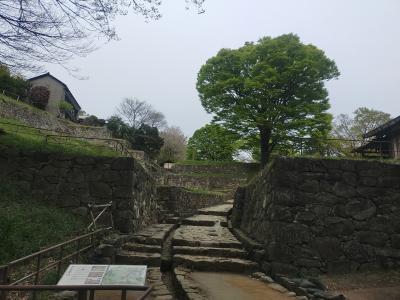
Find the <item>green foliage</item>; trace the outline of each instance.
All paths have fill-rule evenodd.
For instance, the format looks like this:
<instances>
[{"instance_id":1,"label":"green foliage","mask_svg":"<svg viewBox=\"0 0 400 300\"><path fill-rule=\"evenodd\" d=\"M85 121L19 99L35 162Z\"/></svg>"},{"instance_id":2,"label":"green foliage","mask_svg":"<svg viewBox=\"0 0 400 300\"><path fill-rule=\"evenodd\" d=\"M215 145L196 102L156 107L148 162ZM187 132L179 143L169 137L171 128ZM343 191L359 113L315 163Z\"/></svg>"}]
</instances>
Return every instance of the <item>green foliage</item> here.
<instances>
[{"instance_id":1,"label":"green foliage","mask_svg":"<svg viewBox=\"0 0 400 300\"><path fill-rule=\"evenodd\" d=\"M4 89L6 94L13 94L13 96L17 96L21 97L22 100L25 100L30 86L30 83L20 76L11 74L9 70L6 66L0 64L0 93L2 93Z\"/></svg>"},{"instance_id":2,"label":"green foliage","mask_svg":"<svg viewBox=\"0 0 400 300\"><path fill-rule=\"evenodd\" d=\"M144 151L152 160L157 157L161 148L163 145L163 139L159 135L157 127L153 127L143 124L137 129L128 125L120 117L114 116L107 120L107 128L111 131L114 138L118 138L127 140L131 145L132 149Z\"/></svg>"},{"instance_id":3,"label":"green foliage","mask_svg":"<svg viewBox=\"0 0 400 300\"><path fill-rule=\"evenodd\" d=\"M61 112L65 112L73 110L73 105L68 102L63 100L59 102L59 108Z\"/></svg>"},{"instance_id":4,"label":"green foliage","mask_svg":"<svg viewBox=\"0 0 400 300\"><path fill-rule=\"evenodd\" d=\"M36 201L30 195L27 189L22 185L0 181L0 235L1 239L0 248L0 264L5 263L12 260L29 254L39 250L43 247L51 245L65 240L79 233L84 227L84 222L79 218L67 212Z\"/></svg>"},{"instance_id":5,"label":"green foliage","mask_svg":"<svg viewBox=\"0 0 400 300\"><path fill-rule=\"evenodd\" d=\"M100 127L105 126L106 122L104 119L100 119L94 115L91 115L81 121L82 125L89 126L93 126Z\"/></svg>"},{"instance_id":6,"label":"green foliage","mask_svg":"<svg viewBox=\"0 0 400 300\"><path fill-rule=\"evenodd\" d=\"M374 129L388 122L391 118L390 114L380 111L364 107L360 107L354 111L352 117L346 114L341 114L335 117L333 124L332 137L338 139L342 139L333 142L332 146L338 156L353 156L352 150L362 145L361 139L362 140L364 135Z\"/></svg>"},{"instance_id":7,"label":"green foliage","mask_svg":"<svg viewBox=\"0 0 400 300\"><path fill-rule=\"evenodd\" d=\"M235 142L237 141L238 137L237 135L217 124L208 124L203 127L195 131L192 137L189 139L187 149L187 158L190 160L199 160L222 161L229 161L233 160L233 155L236 150Z\"/></svg>"},{"instance_id":8,"label":"green foliage","mask_svg":"<svg viewBox=\"0 0 400 300\"><path fill-rule=\"evenodd\" d=\"M323 52L314 46L301 43L298 35L288 34L274 38L266 37L261 39L256 43L247 43L237 50L225 49L220 50L216 56L208 60L202 67L198 75L197 87L202 104L208 113L213 113L215 122L221 123L227 128L240 134L250 148L254 148L255 142L259 141L262 164L266 163L271 153L275 150L282 150L293 151L294 137L308 137L315 140L317 145L330 131L331 116L326 112L329 108L328 93L325 87L325 82L339 76L339 72L334 61L327 58Z\"/></svg>"}]
</instances>

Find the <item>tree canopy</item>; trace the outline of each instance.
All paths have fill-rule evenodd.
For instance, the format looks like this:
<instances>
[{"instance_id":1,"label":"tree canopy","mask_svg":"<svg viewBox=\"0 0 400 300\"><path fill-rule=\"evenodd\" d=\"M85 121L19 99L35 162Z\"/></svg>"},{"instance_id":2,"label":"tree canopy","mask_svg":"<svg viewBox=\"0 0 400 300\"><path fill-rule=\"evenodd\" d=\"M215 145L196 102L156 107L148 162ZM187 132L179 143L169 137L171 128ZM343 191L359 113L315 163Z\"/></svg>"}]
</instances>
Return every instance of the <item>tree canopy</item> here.
<instances>
[{"instance_id":1,"label":"tree canopy","mask_svg":"<svg viewBox=\"0 0 400 300\"><path fill-rule=\"evenodd\" d=\"M134 150L139 150L144 151L152 160L158 156L160 150L163 145L163 139L159 135L158 129L145 124L142 124L137 128L130 126L123 121L119 116L113 116L107 120L107 127L111 132L114 138L124 139L128 141Z\"/></svg>"},{"instance_id":2,"label":"tree canopy","mask_svg":"<svg viewBox=\"0 0 400 300\"><path fill-rule=\"evenodd\" d=\"M188 139L187 154L187 158L191 160L201 160L224 161L231 161L236 150L237 150L235 143L239 137L230 131L217 124L208 124L203 127L195 131L192 137Z\"/></svg>"},{"instance_id":3,"label":"tree canopy","mask_svg":"<svg viewBox=\"0 0 400 300\"><path fill-rule=\"evenodd\" d=\"M151 127L156 127L159 129L164 128L167 124L164 114L155 110L151 105L147 103L136 98L125 98L120 104L117 109L119 116L125 120L130 126L138 130L143 123Z\"/></svg>"},{"instance_id":4,"label":"tree canopy","mask_svg":"<svg viewBox=\"0 0 400 300\"><path fill-rule=\"evenodd\" d=\"M201 68L198 75L197 86L202 105L208 113L214 114L214 121L239 134L244 138L255 137L260 142L261 158L262 165L267 162L272 151L284 143L288 144L292 137L307 137L317 139L321 139L327 136L331 128L331 115L326 112L329 108L328 93L325 87L325 82L339 76L339 72L334 61L326 57L323 51L314 46L301 43L299 37L293 34L287 34L275 38L265 37L254 43L247 43L239 49L221 49L216 56L209 59Z\"/></svg>"},{"instance_id":5,"label":"tree canopy","mask_svg":"<svg viewBox=\"0 0 400 300\"><path fill-rule=\"evenodd\" d=\"M95 49L94 42L98 37L103 37L109 40L117 37L113 22L116 16L126 14L130 11L143 16L148 19L159 19L161 16L159 8L161 4L161 0L40 0L30 1L0 0L0 62L14 69L25 69L38 67L38 63L48 62L52 63L63 64L76 55L85 55ZM188 6L193 4L201 13L204 0L185 0Z\"/></svg>"},{"instance_id":6,"label":"tree canopy","mask_svg":"<svg viewBox=\"0 0 400 300\"><path fill-rule=\"evenodd\" d=\"M174 162L185 159L187 139L186 137L180 128L172 126L173 127L168 127L164 129L164 130L160 132L160 136L163 138L164 142L159 154L158 161L160 163L170 162Z\"/></svg>"},{"instance_id":7,"label":"tree canopy","mask_svg":"<svg viewBox=\"0 0 400 300\"><path fill-rule=\"evenodd\" d=\"M335 144L338 153L342 155L350 155L354 149L362 145L363 136L370 131L390 121L391 115L382 111L371 109L364 107L360 107L353 112L353 116L349 116L348 114L340 114L336 116L333 123L332 136L335 138L340 139Z\"/></svg>"}]
</instances>

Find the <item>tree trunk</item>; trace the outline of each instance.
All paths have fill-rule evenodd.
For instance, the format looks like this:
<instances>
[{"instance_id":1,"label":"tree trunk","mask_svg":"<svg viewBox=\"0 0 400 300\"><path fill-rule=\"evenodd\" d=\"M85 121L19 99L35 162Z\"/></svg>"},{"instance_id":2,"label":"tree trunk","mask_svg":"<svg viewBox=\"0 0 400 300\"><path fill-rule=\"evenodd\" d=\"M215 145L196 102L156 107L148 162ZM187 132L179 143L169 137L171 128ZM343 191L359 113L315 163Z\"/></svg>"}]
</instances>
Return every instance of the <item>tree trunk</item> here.
<instances>
[{"instance_id":1,"label":"tree trunk","mask_svg":"<svg viewBox=\"0 0 400 300\"><path fill-rule=\"evenodd\" d=\"M270 145L269 145L271 134L271 129L261 126L259 128L260 134L260 138L261 158L261 166L264 167L268 162L270 155Z\"/></svg>"}]
</instances>

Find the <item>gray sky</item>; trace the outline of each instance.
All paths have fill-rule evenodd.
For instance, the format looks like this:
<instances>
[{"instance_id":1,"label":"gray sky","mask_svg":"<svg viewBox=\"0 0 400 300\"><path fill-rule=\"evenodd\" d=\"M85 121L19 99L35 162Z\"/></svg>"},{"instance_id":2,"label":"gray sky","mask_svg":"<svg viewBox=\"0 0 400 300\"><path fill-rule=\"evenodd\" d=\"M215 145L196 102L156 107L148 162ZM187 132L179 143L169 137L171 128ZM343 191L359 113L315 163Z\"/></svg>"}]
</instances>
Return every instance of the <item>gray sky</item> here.
<instances>
[{"instance_id":1,"label":"gray sky","mask_svg":"<svg viewBox=\"0 0 400 300\"><path fill-rule=\"evenodd\" d=\"M304 43L312 43L326 52L327 56L335 60L341 73L340 79L328 83L332 114L349 113L361 106L382 110L395 116L400 115L399 94L400 78L398 74L400 67L400 0L206 0L204 14L198 15L195 10L186 11L184 0L165 0L162 9L163 19L146 23L142 17L132 14L118 18L116 25L120 40L100 45L100 49L86 57L77 59L70 64L80 68L80 75L87 76L88 80L79 80L71 76L61 67L49 65L46 69L67 84L85 111L105 119L115 113L115 108L124 97L135 96L150 103L158 110L164 113L170 125L180 126L188 136L211 119L201 106L195 87L197 73L206 60L217 53L220 48L238 48L248 41L255 41L264 36L275 36L292 32L298 34Z\"/></svg>"}]
</instances>

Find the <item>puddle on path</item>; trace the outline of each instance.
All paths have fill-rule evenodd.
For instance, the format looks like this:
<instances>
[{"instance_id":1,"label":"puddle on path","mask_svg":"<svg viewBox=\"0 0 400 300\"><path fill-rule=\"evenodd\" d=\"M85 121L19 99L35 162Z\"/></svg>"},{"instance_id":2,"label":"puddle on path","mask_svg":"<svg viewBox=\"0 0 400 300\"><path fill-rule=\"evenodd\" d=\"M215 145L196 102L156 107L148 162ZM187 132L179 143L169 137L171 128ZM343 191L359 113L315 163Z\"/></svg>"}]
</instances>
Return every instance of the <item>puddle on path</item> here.
<instances>
[{"instance_id":1,"label":"puddle on path","mask_svg":"<svg viewBox=\"0 0 400 300\"><path fill-rule=\"evenodd\" d=\"M281 293L270 288L264 283L260 281L252 279L244 275L237 274L223 273L196 272L192 274L192 278L198 283L199 283L203 290L207 292L210 300L293 300L293 297L288 297Z\"/></svg>"}]
</instances>

